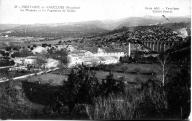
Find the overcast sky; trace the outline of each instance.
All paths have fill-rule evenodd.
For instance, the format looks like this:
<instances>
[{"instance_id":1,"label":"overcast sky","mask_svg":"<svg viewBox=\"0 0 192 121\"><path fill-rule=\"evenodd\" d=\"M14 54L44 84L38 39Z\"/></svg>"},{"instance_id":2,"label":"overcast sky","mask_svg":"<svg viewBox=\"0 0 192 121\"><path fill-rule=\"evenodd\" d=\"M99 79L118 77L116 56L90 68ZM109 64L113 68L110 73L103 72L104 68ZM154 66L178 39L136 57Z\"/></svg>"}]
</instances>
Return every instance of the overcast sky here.
<instances>
[{"instance_id":1,"label":"overcast sky","mask_svg":"<svg viewBox=\"0 0 192 121\"><path fill-rule=\"evenodd\" d=\"M190 0L0 0L0 24L23 24L46 23L54 23L77 22L81 21L100 20L115 20L128 17L132 17L153 16L159 16L163 15L168 16L190 16L191 7L190 4ZM26 12L21 12L18 6L20 7L23 5L38 5L42 7L43 6L63 6L80 7L80 9L77 9L76 12ZM171 12L173 13L153 13L152 10L147 10L146 7L158 7L163 8L167 7L172 8L180 8ZM14 7L17 6L17 8Z\"/></svg>"}]
</instances>

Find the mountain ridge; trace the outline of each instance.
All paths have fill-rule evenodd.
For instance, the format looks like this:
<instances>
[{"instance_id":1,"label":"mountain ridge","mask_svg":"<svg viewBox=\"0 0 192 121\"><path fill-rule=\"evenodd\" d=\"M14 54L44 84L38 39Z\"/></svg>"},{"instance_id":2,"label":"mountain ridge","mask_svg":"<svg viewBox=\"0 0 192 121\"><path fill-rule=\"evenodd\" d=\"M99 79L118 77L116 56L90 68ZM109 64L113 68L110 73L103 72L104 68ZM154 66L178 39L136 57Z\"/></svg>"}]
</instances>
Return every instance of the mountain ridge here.
<instances>
[{"instance_id":1,"label":"mountain ridge","mask_svg":"<svg viewBox=\"0 0 192 121\"><path fill-rule=\"evenodd\" d=\"M78 33L100 33L109 31L117 29L124 27L140 26L149 25L153 25L163 23L171 23L186 22L190 22L191 20L191 18L187 17L174 17L166 18L163 16L156 17L150 16L146 16L144 17L130 17L117 20L108 20L102 21L98 20L82 22L77 22L63 23L43 24L27 24L23 25L17 24L0 24L0 32L7 32L5 31L12 32L40 32L45 33L43 32L56 33L76 32Z\"/></svg>"}]
</instances>

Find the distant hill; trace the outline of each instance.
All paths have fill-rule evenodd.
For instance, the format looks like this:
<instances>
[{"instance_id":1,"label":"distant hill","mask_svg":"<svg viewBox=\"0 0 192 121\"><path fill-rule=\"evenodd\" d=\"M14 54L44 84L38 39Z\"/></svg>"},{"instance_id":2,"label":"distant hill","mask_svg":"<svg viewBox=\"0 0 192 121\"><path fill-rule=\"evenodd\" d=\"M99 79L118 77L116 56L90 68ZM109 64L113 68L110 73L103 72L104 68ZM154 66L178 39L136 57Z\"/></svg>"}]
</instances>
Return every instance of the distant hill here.
<instances>
[{"instance_id":1,"label":"distant hill","mask_svg":"<svg viewBox=\"0 0 192 121\"><path fill-rule=\"evenodd\" d=\"M190 36L190 34L186 34L187 31L191 31L190 24L189 22L185 21L184 22L172 23L162 23L151 25L132 26L130 27L124 26L120 28L117 28L111 31L110 31L100 34L93 36L88 37L83 40L82 43L83 46L88 45L86 46L92 45L90 46L95 46L103 48L110 48L110 51L117 49L118 48L123 50L121 51L125 51L121 48L125 48L128 46L128 42L134 43L134 47L132 47L132 49L136 49L138 47L142 48L146 48L143 43L143 42L148 41L157 41L166 42L173 41L177 42L179 41L183 41L183 39L189 36Z\"/></svg>"},{"instance_id":2,"label":"distant hill","mask_svg":"<svg viewBox=\"0 0 192 121\"><path fill-rule=\"evenodd\" d=\"M189 35L190 37L191 33L191 22L181 22L179 23L169 23L163 24L164 27L169 28L172 30L181 34Z\"/></svg>"},{"instance_id":3,"label":"distant hill","mask_svg":"<svg viewBox=\"0 0 192 121\"><path fill-rule=\"evenodd\" d=\"M100 27L95 24L87 23L84 23L80 24L67 25L63 24L56 24L52 25L46 24L30 25L22 25L14 29L15 30L23 30L27 29L25 30L30 31L47 32L91 32L89 33L96 32L102 32L106 31L106 30Z\"/></svg>"},{"instance_id":4,"label":"distant hill","mask_svg":"<svg viewBox=\"0 0 192 121\"><path fill-rule=\"evenodd\" d=\"M166 19L162 17L157 17L148 16L144 17L133 17L124 19L118 22L120 24L114 29L116 29L120 28L124 26L126 27L139 26L154 25L159 24L174 23L186 22L190 22L191 20L191 18L187 17L171 17L167 19L169 20L166 20Z\"/></svg>"},{"instance_id":5,"label":"distant hill","mask_svg":"<svg viewBox=\"0 0 192 121\"><path fill-rule=\"evenodd\" d=\"M123 27L145 26L151 25L164 24L174 23L185 22L190 22L191 20L190 18L184 17L174 17L168 18L168 20L161 16L159 17L146 16L144 17L132 17L116 20L112 20L98 21L100 20L93 21L77 22L69 23L65 23L45 24L34 24L28 25L0 24L0 32L16 36L27 36L25 35L32 36L52 36L50 35L59 36L63 35L67 36L82 35L93 33L97 33L95 34L106 32L113 30L121 29ZM173 28L175 26L173 25L168 25Z\"/></svg>"},{"instance_id":6,"label":"distant hill","mask_svg":"<svg viewBox=\"0 0 192 121\"><path fill-rule=\"evenodd\" d=\"M8 30L14 29L16 27L21 26L17 24L0 24L0 32L2 32Z\"/></svg>"},{"instance_id":7,"label":"distant hill","mask_svg":"<svg viewBox=\"0 0 192 121\"><path fill-rule=\"evenodd\" d=\"M2 33L14 36L63 36L77 36L94 33L100 33L108 31L104 29L100 23L96 24L94 24L98 22L83 22L83 23L65 24L40 24L22 25L18 25L12 26L8 25L0 25L0 27L2 26L2 29L0 29L1 33Z\"/></svg>"}]
</instances>

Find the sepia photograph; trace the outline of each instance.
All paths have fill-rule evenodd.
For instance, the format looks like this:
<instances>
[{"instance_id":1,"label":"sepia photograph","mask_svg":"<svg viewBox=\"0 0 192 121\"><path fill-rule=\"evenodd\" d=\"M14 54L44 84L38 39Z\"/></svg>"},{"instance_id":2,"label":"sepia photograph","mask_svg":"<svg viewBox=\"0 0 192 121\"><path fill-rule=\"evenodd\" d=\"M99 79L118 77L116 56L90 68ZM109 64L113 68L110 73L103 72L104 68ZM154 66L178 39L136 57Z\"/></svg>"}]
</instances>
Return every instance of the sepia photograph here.
<instances>
[{"instance_id":1,"label":"sepia photograph","mask_svg":"<svg viewBox=\"0 0 192 121\"><path fill-rule=\"evenodd\" d=\"M191 112L191 0L0 0L0 120L189 120Z\"/></svg>"}]
</instances>

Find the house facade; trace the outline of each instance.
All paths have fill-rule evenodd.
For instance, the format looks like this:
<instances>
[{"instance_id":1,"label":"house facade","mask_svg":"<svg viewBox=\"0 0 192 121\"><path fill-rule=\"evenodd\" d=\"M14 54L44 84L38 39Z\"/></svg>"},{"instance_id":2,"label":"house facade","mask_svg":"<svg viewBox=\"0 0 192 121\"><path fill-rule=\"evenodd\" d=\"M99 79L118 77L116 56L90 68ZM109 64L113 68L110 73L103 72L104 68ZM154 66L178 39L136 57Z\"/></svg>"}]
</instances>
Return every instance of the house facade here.
<instances>
[{"instance_id":1,"label":"house facade","mask_svg":"<svg viewBox=\"0 0 192 121\"><path fill-rule=\"evenodd\" d=\"M125 52L116 52L108 53L106 52L102 49L98 48L98 49L97 53L93 53L89 51L83 50L77 50L70 53L69 52L68 58L69 64L68 62L68 67L72 67L83 64L85 65L89 65L91 66L101 64L114 64L119 63L120 56L121 57L125 56Z\"/></svg>"}]
</instances>

